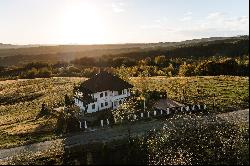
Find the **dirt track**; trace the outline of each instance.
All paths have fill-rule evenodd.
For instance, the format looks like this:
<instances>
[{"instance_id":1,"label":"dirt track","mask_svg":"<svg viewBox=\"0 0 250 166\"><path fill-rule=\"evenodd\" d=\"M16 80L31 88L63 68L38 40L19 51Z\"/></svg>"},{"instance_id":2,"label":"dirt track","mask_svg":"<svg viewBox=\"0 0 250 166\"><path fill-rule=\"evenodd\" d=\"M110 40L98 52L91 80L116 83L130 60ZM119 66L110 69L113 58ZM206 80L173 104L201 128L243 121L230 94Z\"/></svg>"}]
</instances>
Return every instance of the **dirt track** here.
<instances>
[{"instance_id":1,"label":"dirt track","mask_svg":"<svg viewBox=\"0 0 250 166\"><path fill-rule=\"evenodd\" d=\"M151 130L163 128L164 124L168 122L161 120L154 119L150 121L139 121L132 125L124 125L116 126L112 128L101 128L94 131L83 132L75 133L75 134L63 139L59 139L51 141L47 141L19 147L7 149L0 150L0 162L9 157L23 153L30 152L34 153L45 150L49 149L52 145L56 144L61 143L66 147L72 147L81 144L87 144L93 142L105 142L116 139L120 139L128 137L128 130L130 127L130 134L132 137L142 135ZM245 110L235 111L234 112L219 114L219 117L228 121L240 122L244 122L249 123L249 109Z\"/></svg>"}]
</instances>

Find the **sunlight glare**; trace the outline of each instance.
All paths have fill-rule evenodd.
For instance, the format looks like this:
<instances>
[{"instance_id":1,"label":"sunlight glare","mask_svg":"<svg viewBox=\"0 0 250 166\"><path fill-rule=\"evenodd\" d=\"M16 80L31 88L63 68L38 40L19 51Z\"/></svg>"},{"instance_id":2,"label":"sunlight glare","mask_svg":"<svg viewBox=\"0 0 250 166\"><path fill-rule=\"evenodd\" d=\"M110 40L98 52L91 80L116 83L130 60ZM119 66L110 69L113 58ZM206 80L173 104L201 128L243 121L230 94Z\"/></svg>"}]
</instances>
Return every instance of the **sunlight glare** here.
<instances>
[{"instance_id":1,"label":"sunlight glare","mask_svg":"<svg viewBox=\"0 0 250 166\"><path fill-rule=\"evenodd\" d=\"M63 39L67 42L70 41L76 43L89 43L87 44L96 43L102 43L104 42L104 38L105 28L104 23L100 16L100 14L96 7L90 4L83 3L79 3L77 4L72 4L66 7L65 8L61 17L62 21L61 19L62 24L60 28L61 30L61 34L63 35Z\"/></svg>"}]
</instances>

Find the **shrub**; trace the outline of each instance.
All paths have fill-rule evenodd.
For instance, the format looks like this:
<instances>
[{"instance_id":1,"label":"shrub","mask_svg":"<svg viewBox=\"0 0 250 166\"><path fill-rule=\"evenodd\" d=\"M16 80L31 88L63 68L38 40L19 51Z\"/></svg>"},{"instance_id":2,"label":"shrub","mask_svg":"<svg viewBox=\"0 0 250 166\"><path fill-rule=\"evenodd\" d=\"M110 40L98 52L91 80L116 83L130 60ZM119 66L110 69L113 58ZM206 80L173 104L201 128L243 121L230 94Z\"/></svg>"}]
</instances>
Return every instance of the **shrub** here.
<instances>
[{"instance_id":1,"label":"shrub","mask_svg":"<svg viewBox=\"0 0 250 166\"><path fill-rule=\"evenodd\" d=\"M199 117L192 115L177 115L170 119L170 124L164 127L166 128L159 132L155 132L148 138L146 142L148 151L149 163L152 164L168 164L172 165L181 164L213 164L249 164L248 138L249 138L248 130L246 126L242 128L237 125L232 124L217 117L210 117L207 119Z\"/></svg>"}]
</instances>

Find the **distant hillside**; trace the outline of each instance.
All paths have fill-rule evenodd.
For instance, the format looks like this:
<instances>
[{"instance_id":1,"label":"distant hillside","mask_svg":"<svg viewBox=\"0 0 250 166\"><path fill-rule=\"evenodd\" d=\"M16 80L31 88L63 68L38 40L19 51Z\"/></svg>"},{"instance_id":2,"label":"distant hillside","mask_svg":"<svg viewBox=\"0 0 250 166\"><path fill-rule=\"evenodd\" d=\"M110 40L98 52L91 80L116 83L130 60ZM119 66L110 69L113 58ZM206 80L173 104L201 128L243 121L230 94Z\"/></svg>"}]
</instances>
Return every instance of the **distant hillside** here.
<instances>
[{"instance_id":1,"label":"distant hillside","mask_svg":"<svg viewBox=\"0 0 250 166\"><path fill-rule=\"evenodd\" d=\"M241 37L215 38L197 39L186 41L180 42L167 46L163 44L150 48L150 47L131 52L111 55L108 56L111 57L129 57L135 59L141 59L147 57L153 57L161 55L164 55L169 58L186 58L190 59L190 58L194 60L194 58L207 58L215 56L238 57L236 56L248 55L249 53L249 37L247 36L239 36Z\"/></svg>"},{"instance_id":2,"label":"distant hillside","mask_svg":"<svg viewBox=\"0 0 250 166\"><path fill-rule=\"evenodd\" d=\"M104 55L112 57L123 56L129 56L137 59L141 57L150 56L154 56L160 54L177 57L176 56L184 57L182 56L205 56L207 55L212 56L220 54L221 55L226 54L230 55L235 54L235 56L242 54L248 53L249 49L249 36L239 36L235 37L215 37L189 40L180 42L164 42L154 43L116 44L94 45L66 45L48 46L30 45L20 46L7 44L0 44L0 47L5 49L0 49L0 66L16 65L31 62L39 61L43 61L53 63L59 61L70 61L78 58L85 57L99 57ZM208 52L205 54L201 51ZM8 47L14 47L8 49Z\"/></svg>"},{"instance_id":3,"label":"distant hillside","mask_svg":"<svg viewBox=\"0 0 250 166\"><path fill-rule=\"evenodd\" d=\"M249 36L241 36L237 37L215 37L198 39L188 40L180 42L170 42L148 43L138 43L118 44L114 44L92 45L37 45L18 45L6 44L0 43L0 57L12 56L17 55L29 55L48 54L66 53L71 52L81 52L93 50L119 49L132 48L142 48L140 49L148 48L163 47L178 46L190 44L195 44L199 43L216 41L229 39L233 40L242 39L249 39Z\"/></svg>"},{"instance_id":4,"label":"distant hillside","mask_svg":"<svg viewBox=\"0 0 250 166\"><path fill-rule=\"evenodd\" d=\"M38 47L41 45L18 45L6 44L0 43L0 50L3 49L9 49L24 48Z\"/></svg>"}]
</instances>

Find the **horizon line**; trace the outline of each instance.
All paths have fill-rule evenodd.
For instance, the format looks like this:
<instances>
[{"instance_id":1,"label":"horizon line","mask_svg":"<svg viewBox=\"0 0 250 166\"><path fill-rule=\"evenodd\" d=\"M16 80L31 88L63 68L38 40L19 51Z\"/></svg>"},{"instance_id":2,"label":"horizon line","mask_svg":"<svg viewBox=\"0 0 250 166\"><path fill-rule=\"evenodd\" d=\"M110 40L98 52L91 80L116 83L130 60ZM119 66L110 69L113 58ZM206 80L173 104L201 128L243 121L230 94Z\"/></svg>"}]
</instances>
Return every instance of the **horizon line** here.
<instances>
[{"instance_id":1,"label":"horizon line","mask_svg":"<svg viewBox=\"0 0 250 166\"><path fill-rule=\"evenodd\" d=\"M240 34L242 35L226 36L214 36L199 38L195 38L183 40L177 41L167 41L149 42L126 42L108 43L67 43L63 44L63 43L59 44L51 43L43 44L33 43L27 44L5 43L0 43L1 44L5 45L22 46L52 46L56 46L73 45L117 45L134 44L146 44L163 43L172 43L188 41L193 40L207 39L212 38L229 38L236 37L249 36L249 34Z\"/></svg>"}]
</instances>

